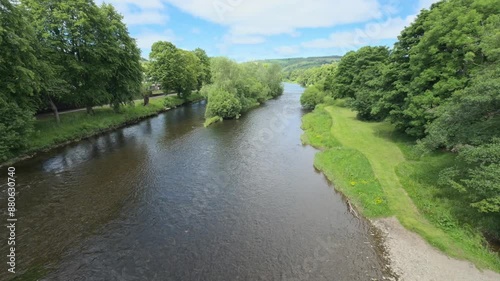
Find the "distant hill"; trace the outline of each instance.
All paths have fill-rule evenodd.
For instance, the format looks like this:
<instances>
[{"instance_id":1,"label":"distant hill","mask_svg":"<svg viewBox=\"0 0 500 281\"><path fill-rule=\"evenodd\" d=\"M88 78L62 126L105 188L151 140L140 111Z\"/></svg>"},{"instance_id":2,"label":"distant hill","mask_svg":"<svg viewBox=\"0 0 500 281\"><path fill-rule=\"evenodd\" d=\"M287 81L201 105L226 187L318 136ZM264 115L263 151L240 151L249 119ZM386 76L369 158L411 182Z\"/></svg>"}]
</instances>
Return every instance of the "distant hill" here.
<instances>
[{"instance_id":1,"label":"distant hill","mask_svg":"<svg viewBox=\"0 0 500 281\"><path fill-rule=\"evenodd\" d=\"M278 64L282 66L284 72L291 72L295 70L303 70L315 67L317 67L334 62L341 60L341 56L326 56L324 57L319 57L297 58L274 59L264 60L260 60L257 62L268 63L274 63Z\"/></svg>"}]
</instances>

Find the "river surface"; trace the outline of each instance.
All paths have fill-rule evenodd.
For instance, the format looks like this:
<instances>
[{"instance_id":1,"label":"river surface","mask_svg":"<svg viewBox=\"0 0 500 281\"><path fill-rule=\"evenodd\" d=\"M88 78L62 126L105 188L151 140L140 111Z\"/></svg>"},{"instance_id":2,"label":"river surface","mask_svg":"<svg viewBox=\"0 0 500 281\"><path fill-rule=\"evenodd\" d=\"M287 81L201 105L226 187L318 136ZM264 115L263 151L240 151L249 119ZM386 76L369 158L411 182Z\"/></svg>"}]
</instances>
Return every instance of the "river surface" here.
<instances>
[{"instance_id":1,"label":"river surface","mask_svg":"<svg viewBox=\"0 0 500 281\"><path fill-rule=\"evenodd\" d=\"M27 277L43 275L42 280L341 280L362 280L383 279L385 267L373 229L365 222L351 216L342 198L319 172L313 168L315 149L302 145L300 140L302 111L298 100L303 89L297 85L286 84L284 95L246 114L239 120L225 121L207 128L203 128L204 102L169 111L149 120L40 155L17 165L17 196L18 220L17 227L16 270L23 280L33 280ZM2 227L0 247L3 265L0 280L11 280L14 275L7 272L7 231ZM6 187L4 183L0 197L2 211L6 204ZM6 221L5 211L1 220ZM2 174L2 183L7 181Z\"/></svg>"}]
</instances>

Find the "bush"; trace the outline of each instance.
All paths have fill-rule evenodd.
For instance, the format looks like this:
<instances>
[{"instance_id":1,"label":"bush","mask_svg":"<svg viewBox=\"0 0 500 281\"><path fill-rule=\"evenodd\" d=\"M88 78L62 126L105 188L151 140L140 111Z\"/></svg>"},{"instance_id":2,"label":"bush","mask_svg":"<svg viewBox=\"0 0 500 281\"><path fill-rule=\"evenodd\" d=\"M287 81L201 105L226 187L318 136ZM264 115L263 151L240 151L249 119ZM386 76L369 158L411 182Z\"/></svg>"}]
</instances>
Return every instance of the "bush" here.
<instances>
[{"instance_id":1,"label":"bush","mask_svg":"<svg viewBox=\"0 0 500 281\"><path fill-rule=\"evenodd\" d=\"M317 87L315 86L311 86L313 87L308 87L302 95L300 101L302 106L306 109L311 110L315 108L317 104L323 103L324 99L327 95Z\"/></svg>"},{"instance_id":2,"label":"bush","mask_svg":"<svg viewBox=\"0 0 500 281\"><path fill-rule=\"evenodd\" d=\"M5 101L3 98L0 98L0 131L2 132L0 135L0 162L8 159L14 156L16 152L26 147L28 136L33 132L33 112L28 110L24 110L17 105L17 103Z\"/></svg>"},{"instance_id":3,"label":"bush","mask_svg":"<svg viewBox=\"0 0 500 281\"><path fill-rule=\"evenodd\" d=\"M206 118L210 118L216 116L218 116L224 119L229 119L238 118L242 109L240 101L234 96L230 93L223 90L219 90L212 88L208 96L208 103L206 111Z\"/></svg>"}]
</instances>

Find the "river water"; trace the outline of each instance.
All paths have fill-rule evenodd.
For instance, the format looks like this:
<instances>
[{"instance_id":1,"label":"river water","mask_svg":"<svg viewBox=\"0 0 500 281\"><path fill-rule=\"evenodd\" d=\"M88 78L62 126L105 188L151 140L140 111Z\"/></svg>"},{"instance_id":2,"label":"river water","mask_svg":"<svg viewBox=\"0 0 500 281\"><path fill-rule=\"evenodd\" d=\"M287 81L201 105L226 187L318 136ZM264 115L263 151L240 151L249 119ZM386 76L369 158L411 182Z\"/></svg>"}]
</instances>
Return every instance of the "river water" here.
<instances>
[{"instance_id":1,"label":"river water","mask_svg":"<svg viewBox=\"0 0 500 281\"><path fill-rule=\"evenodd\" d=\"M372 227L349 214L342 198L319 172L313 168L315 149L301 145L301 118L305 113L300 109L299 98L303 88L287 83L284 95L246 114L239 120L225 121L207 128L202 127L205 104L199 103L173 110L143 122L40 155L16 165L18 190L17 259L16 269L22 280L34 280L27 277L43 274L42 280L361 280L383 279L385 266ZM0 249L4 262L1 280L10 280L14 275L7 272L7 239L1 239ZM1 185L0 201L3 211L6 204L6 185ZM1 229L2 237L7 237L6 229ZM6 221L5 212L1 220Z\"/></svg>"}]
</instances>

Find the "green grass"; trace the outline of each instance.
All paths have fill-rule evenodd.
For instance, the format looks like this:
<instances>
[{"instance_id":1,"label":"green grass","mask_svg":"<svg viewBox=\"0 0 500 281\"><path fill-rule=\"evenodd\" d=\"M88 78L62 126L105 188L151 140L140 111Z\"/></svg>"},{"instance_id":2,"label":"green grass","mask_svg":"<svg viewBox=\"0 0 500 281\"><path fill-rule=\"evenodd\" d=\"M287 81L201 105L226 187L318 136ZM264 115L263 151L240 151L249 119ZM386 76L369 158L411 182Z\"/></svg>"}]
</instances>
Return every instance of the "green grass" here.
<instances>
[{"instance_id":1,"label":"green grass","mask_svg":"<svg viewBox=\"0 0 500 281\"><path fill-rule=\"evenodd\" d=\"M303 120L303 128L305 132L302 138L302 142L324 150L316 155L314 163L315 167L324 172L327 177L335 183L336 188L352 200L365 216L372 218L391 215L386 198L379 181L375 177L368 160L363 154L356 150L342 146L340 142L331 135L332 119L328 112L324 110L324 106L319 106L313 113L305 116Z\"/></svg>"},{"instance_id":2,"label":"green grass","mask_svg":"<svg viewBox=\"0 0 500 281\"><path fill-rule=\"evenodd\" d=\"M192 93L187 99L183 99L179 97L176 95L167 96L164 101L164 106L168 108L175 108L184 104L202 100L204 98L198 93Z\"/></svg>"},{"instance_id":3,"label":"green grass","mask_svg":"<svg viewBox=\"0 0 500 281\"><path fill-rule=\"evenodd\" d=\"M204 127L207 127L218 122L222 122L223 120L223 118L218 116L214 116L214 117L209 118L205 120L204 125Z\"/></svg>"},{"instance_id":4,"label":"green grass","mask_svg":"<svg viewBox=\"0 0 500 281\"><path fill-rule=\"evenodd\" d=\"M302 141L324 150L316 156L315 166L323 171L328 178L335 183L336 188L350 198L366 217L373 218L395 215L406 228L419 234L432 245L453 257L470 260L481 268L489 268L500 272L500 258L486 248L479 231L460 223L454 208L458 203L450 200L436 184L439 171L453 161L453 155L443 153L427 156L421 159L417 157L410 142L395 131L389 123L381 122L362 122L356 119L356 113L349 109L337 106L319 106L314 112L304 117L303 121L304 135Z\"/></svg>"},{"instance_id":5,"label":"green grass","mask_svg":"<svg viewBox=\"0 0 500 281\"><path fill-rule=\"evenodd\" d=\"M35 131L30 137L28 141L28 145L26 149L17 153L16 157L32 154L38 151L46 150L64 143L75 141L107 131L117 128L124 125L134 123L145 118L157 115L168 107L176 107L184 104L202 100L202 96L194 92L186 101L175 96L169 96L165 98L158 98L150 99L149 106L142 106L143 100L136 100L133 105L128 105L121 108L120 112L114 112L109 106L94 108L95 114L90 116L84 111L73 112L60 115L61 123L57 124L54 118L43 118L34 122ZM175 106L165 106L171 104Z\"/></svg>"},{"instance_id":6,"label":"green grass","mask_svg":"<svg viewBox=\"0 0 500 281\"><path fill-rule=\"evenodd\" d=\"M35 132L29 140L29 152L45 149L67 141L76 140L102 132L121 125L155 115L164 110L163 99L151 99L149 106L143 106L141 101L137 101L134 106L126 106L118 113L114 112L111 108L107 107L95 108L95 115L89 115L84 111L68 113L60 115L61 123L57 124L53 118L44 118L35 122Z\"/></svg>"}]
</instances>

